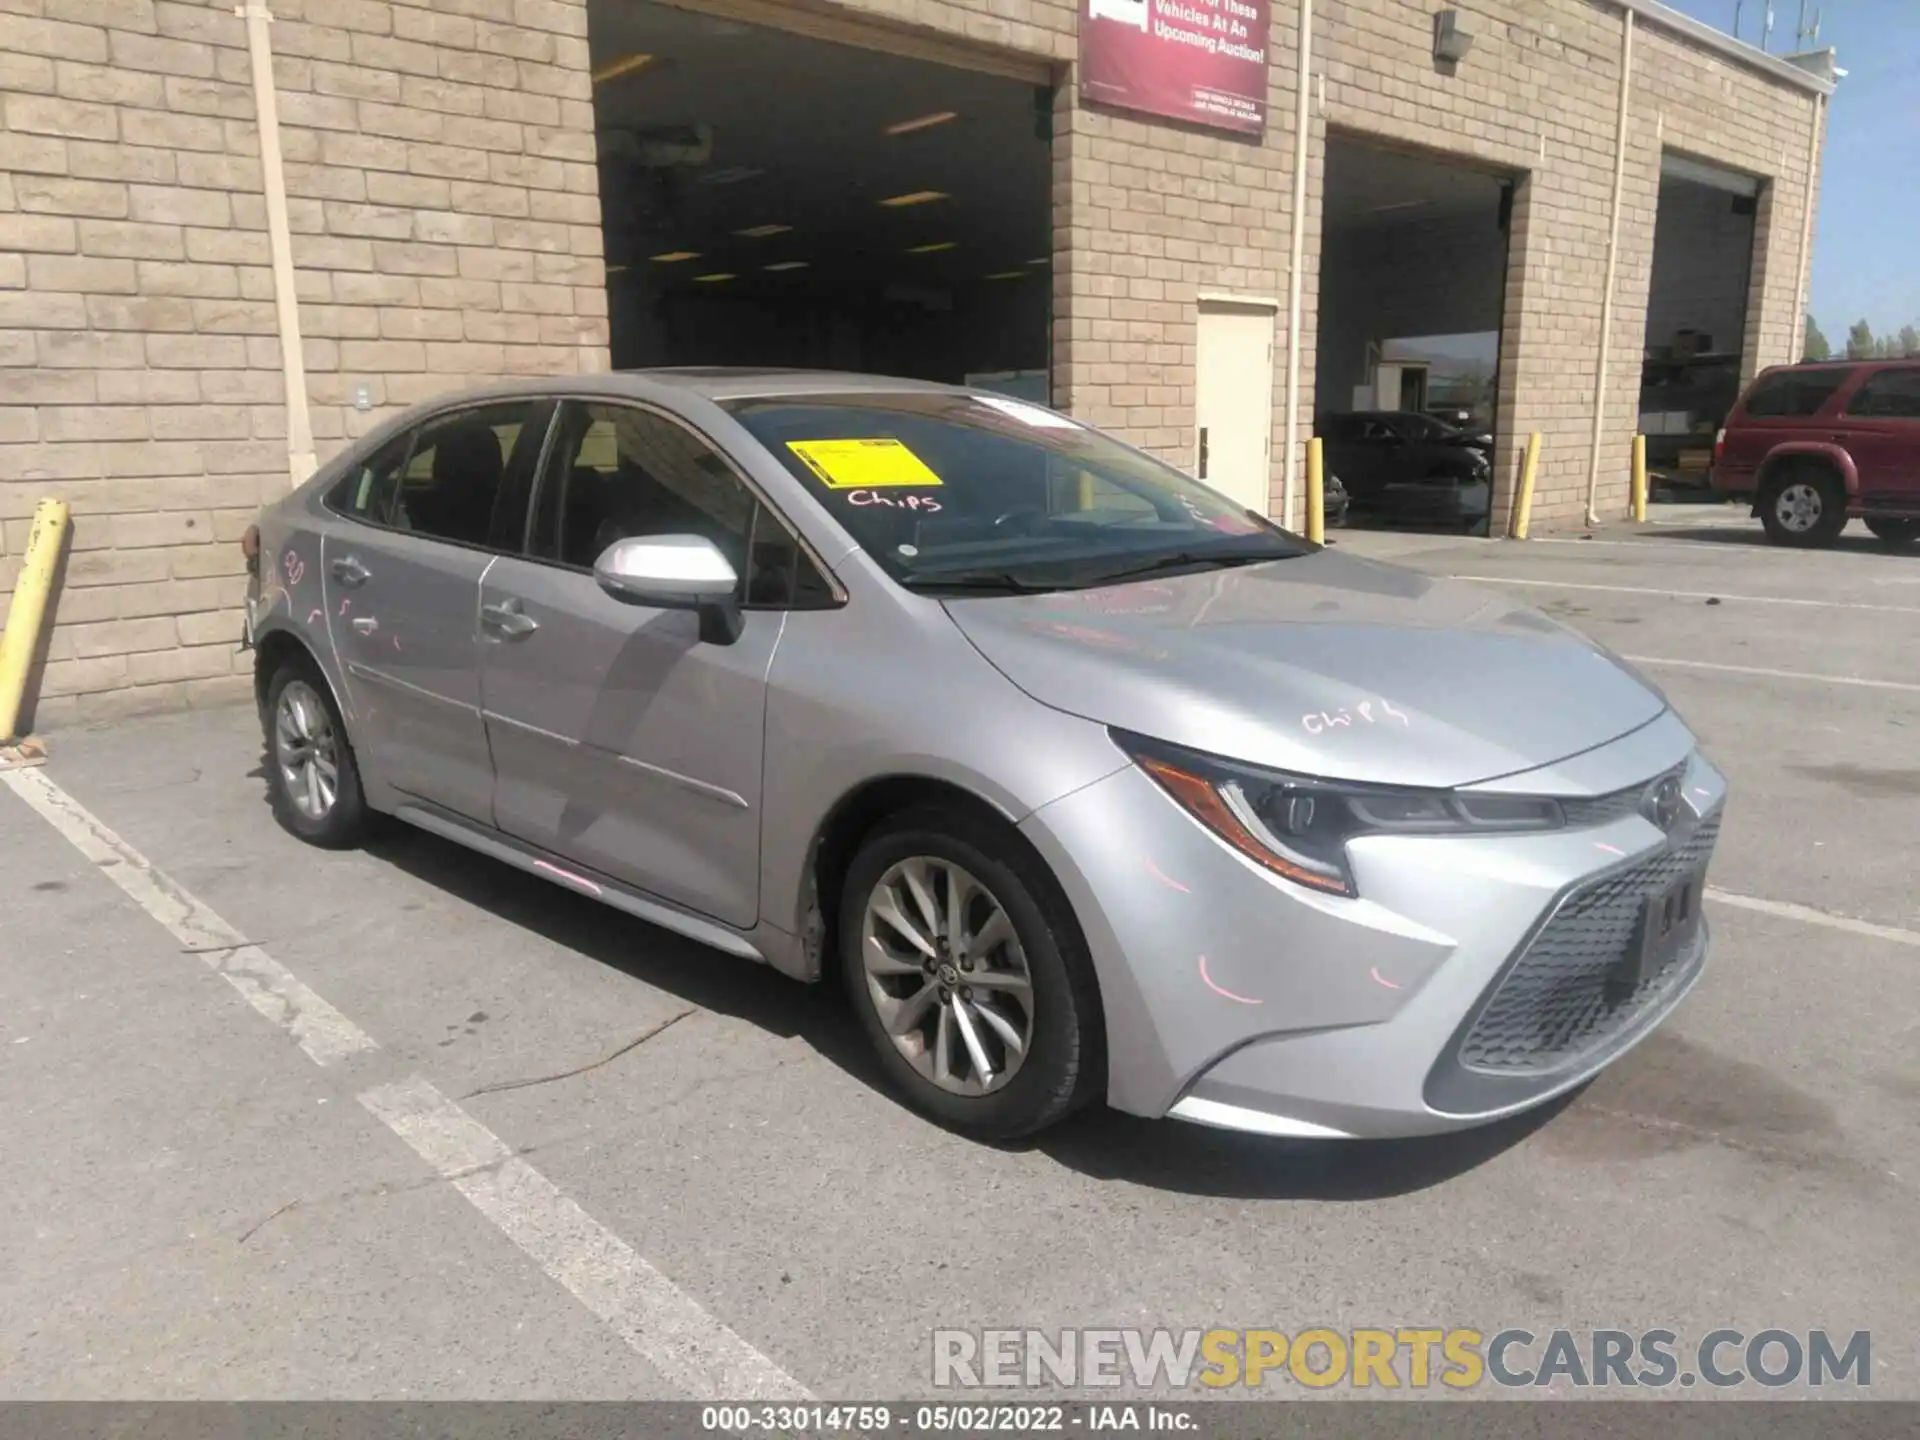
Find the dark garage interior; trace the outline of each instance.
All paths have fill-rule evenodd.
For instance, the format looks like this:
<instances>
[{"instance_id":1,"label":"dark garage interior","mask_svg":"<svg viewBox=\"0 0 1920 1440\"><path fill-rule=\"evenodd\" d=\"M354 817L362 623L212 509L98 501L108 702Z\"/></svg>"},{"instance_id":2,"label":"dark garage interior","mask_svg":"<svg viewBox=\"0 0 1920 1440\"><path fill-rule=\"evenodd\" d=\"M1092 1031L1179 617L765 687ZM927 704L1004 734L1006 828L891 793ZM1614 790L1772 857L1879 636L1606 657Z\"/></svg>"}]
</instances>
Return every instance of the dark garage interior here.
<instances>
[{"instance_id":1,"label":"dark garage interior","mask_svg":"<svg viewBox=\"0 0 1920 1440\"><path fill-rule=\"evenodd\" d=\"M763 365L832 367L955 382L971 379L1036 399L1048 399L1051 208L1051 90L1015 79L650 3L600 2L590 20L614 366Z\"/></svg>"},{"instance_id":2,"label":"dark garage interior","mask_svg":"<svg viewBox=\"0 0 1920 1440\"><path fill-rule=\"evenodd\" d=\"M1648 468L1655 481L1677 490L1704 488L1715 434L1739 395L1760 185L1755 179L1669 151L1663 154L1649 289L1638 429L1646 438Z\"/></svg>"},{"instance_id":3,"label":"dark garage interior","mask_svg":"<svg viewBox=\"0 0 1920 1440\"><path fill-rule=\"evenodd\" d=\"M1315 384L1316 431L1325 443L1328 466L1343 482L1357 521L1480 530L1487 522L1513 185L1500 175L1427 154L1375 146L1338 133L1328 135Z\"/></svg>"}]
</instances>

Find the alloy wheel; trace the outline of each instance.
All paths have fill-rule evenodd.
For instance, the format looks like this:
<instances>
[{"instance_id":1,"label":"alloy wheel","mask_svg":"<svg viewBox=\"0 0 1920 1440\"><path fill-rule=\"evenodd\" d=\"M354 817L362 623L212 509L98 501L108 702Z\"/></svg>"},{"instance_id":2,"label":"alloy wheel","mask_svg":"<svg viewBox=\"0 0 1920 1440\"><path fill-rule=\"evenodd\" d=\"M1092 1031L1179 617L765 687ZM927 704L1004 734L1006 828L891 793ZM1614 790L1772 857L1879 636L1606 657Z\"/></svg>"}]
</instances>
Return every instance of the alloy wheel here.
<instances>
[{"instance_id":1,"label":"alloy wheel","mask_svg":"<svg viewBox=\"0 0 1920 1440\"><path fill-rule=\"evenodd\" d=\"M916 1072L942 1090L977 1097L1001 1089L1019 1071L1030 1050L1034 1034L1032 981L1025 954L1005 906L973 874L951 861L921 855L902 860L885 871L870 891L861 925L861 955L869 997L888 1037Z\"/></svg>"},{"instance_id":2,"label":"alloy wheel","mask_svg":"<svg viewBox=\"0 0 1920 1440\"><path fill-rule=\"evenodd\" d=\"M1784 530L1797 534L1804 534L1814 529L1819 524L1825 501L1818 487L1803 480L1785 485L1776 497L1774 503L1776 519Z\"/></svg>"},{"instance_id":3,"label":"alloy wheel","mask_svg":"<svg viewBox=\"0 0 1920 1440\"><path fill-rule=\"evenodd\" d=\"M292 680L283 687L276 710L274 736L275 760L289 799L304 818L317 821L326 818L337 800L339 784L339 747L326 705L306 681Z\"/></svg>"}]
</instances>

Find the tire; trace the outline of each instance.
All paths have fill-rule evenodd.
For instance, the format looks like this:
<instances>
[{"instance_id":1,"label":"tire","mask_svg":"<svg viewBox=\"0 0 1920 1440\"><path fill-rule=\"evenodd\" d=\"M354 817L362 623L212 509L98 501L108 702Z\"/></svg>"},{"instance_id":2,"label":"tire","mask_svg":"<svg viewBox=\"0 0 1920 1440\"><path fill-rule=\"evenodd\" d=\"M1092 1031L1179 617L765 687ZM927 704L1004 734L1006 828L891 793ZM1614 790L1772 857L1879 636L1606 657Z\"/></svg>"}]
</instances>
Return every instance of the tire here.
<instances>
[{"instance_id":1,"label":"tire","mask_svg":"<svg viewBox=\"0 0 1920 1440\"><path fill-rule=\"evenodd\" d=\"M276 820L295 837L321 848L346 848L356 845L367 836L372 824L348 734L330 688L311 660L303 656L286 660L269 681L263 715L269 800ZM331 799L327 795L326 768L332 766Z\"/></svg>"},{"instance_id":2,"label":"tire","mask_svg":"<svg viewBox=\"0 0 1920 1440\"><path fill-rule=\"evenodd\" d=\"M1844 529L1847 519L1845 490L1838 477L1827 469L1802 465L1782 469L1761 488L1757 507L1770 543L1801 548L1830 546Z\"/></svg>"},{"instance_id":3,"label":"tire","mask_svg":"<svg viewBox=\"0 0 1920 1440\"><path fill-rule=\"evenodd\" d=\"M1920 520L1908 519L1867 519L1864 523L1870 532L1888 549L1902 549L1912 545L1916 538L1920 538Z\"/></svg>"},{"instance_id":4,"label":"tire","mask_svg":"<svg viewBox=\"0 0 1920 1440\"><path fill-rule=\"evenodd\" d=\"M1103 1022L1090 959L1069 905L1033 855L1020 855L1018 872L1001 858L1026 847L1007 826L956 807L938 806L910 811L882 822L864 841L847 872L840 913L840 972L856 1016L892 1086L911 1107L952 1129L982 1140L1009 1140L1047 1128L1099 1094L1105 1071ZM963 940L1003 930L992 906L1005 918L1004 934L982 952L951 948L920 910L907 914L922 946L869 910L891 901L903 910L914 905L914 883L929 897L936 919L946 920L956 871L984 892L963 905ZM970 1028L994 1078L984 1085L965 1029ZM902 1028L898 1041L881 1014L884 1005ZM927 941L937 947L937 969L928 974ZM1000 1028L1012 1029L1020 1043L1017 1057ZM1027 982L1024 1001L1017 980L1023 966ZM946 1084L935 1080L944 1059Z\"/></svg>"}]
</instances>

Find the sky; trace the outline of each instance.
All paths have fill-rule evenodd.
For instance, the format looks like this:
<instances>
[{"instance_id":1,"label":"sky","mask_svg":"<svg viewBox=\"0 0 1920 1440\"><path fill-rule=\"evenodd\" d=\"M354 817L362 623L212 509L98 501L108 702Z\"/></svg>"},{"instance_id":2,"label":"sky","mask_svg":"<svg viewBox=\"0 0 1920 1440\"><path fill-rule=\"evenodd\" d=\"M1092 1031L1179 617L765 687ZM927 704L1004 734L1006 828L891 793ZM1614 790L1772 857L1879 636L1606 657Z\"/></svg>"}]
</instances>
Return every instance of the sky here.
<instances>
[{"instance_id":1,"label":"sky","mask_svg":"<svg viewBox=\"0 0 1920 1440\"><path fill-rule=\"evenodd\" d=\"M1850 324L1865 317L1877 336L1920 321L1920 248L1913 239L1920 228L1920 0L1806 0L1809 24L1815 11L1822 13L1818 46L1836 48L1838 65L1846 71L1831 101L1816 226L1810 310L1831 343L1841 343ZM1732 32L1737 0L1665 0L1671 6L1726 32ZM1800 14L1800 0L1770 0L1776 16L1770 48L1776 54L1792 51ZM1740 9L1740 38L1758 45L1768 0L1745 0Z\"/></svg>"}]
</instances>

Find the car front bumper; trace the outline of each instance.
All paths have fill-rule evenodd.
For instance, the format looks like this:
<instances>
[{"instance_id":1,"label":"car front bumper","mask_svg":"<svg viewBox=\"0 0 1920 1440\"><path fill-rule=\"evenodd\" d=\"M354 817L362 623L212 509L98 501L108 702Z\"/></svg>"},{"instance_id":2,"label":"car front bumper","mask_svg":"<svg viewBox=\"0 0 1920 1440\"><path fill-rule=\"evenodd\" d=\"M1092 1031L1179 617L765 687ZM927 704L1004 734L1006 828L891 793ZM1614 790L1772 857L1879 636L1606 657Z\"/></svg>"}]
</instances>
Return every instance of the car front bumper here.
<instances>
[{"instance_id":1,"label":"car front bumper","mask_svg":"<svg viewBox=\"0 0 1920 1440\"><path fill-rule=\"evenodd\" d=\"M1371 836L1349 847L1360 898L1334 897L1296 887L1242 858L1179 809L1147 775L1132 766L1041 809L1022 826L1065 884L1087 935L1101 986L1109 1053L1108 1100L1119 1109L1283 1136L1386 1137L1439 1132L1493 1120L1541 1104L1583 1082L1646 1036L1684 997L1705 964L1707 927L1669 965L1629 986L1617 977L1645 901L1710 861L1727 786L1670 712L1640 731L1568 761L1487 787L1514 792L1621 798L1564 831L1491 837ZM1673 830L1664 833L1634 808L1645 785L1678 769L1685 801Z\"/></svg>"}]
</instances>

